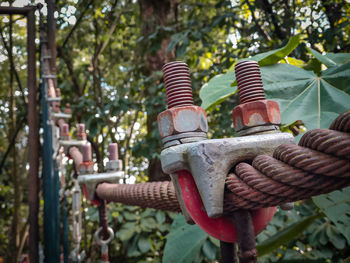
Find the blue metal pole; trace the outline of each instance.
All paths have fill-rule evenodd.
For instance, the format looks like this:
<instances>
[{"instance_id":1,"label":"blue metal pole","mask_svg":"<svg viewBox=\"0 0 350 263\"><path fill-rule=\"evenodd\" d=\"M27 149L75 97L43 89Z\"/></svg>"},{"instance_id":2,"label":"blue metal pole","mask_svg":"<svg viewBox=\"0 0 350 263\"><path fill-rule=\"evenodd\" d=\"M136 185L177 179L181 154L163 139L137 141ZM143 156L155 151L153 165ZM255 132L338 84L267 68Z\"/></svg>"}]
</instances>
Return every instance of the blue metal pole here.
<instances>
[{"instance_id":1,"label":"blue metal pole","mask_svg":"<svg viewBox=\"0 0 350 263\"><path fill-rule=\"evenodd\" d=\"M55 207L56 205L54 197L54 183L53 160L52 129L52 125L49 119L49 105L47 99L47 84L45 80L41 83L42 107L43 141L43 169L42 173L43 185L44 213L44 256L45 254L44 263L54 263L59 262L59 258L57 258L55 251L55 237L56 227L55 229L56 222L54 217L55 213Z\"/></svg>"},{"instance_id":2,"label":"blue metal pole","mask_svg":"<svg viewBox=\"0 0 350 263\"><path fill-rule=\"evenodd\" d=\"M60 187L59 172L59 168L58 161L56 160L54 161L55 165L55 169L54 173L55 179L55 189L54 187L55 195L55 218L56 224L55 229L56 227L55 236L55 241L54 239L55 245L55 249L57 258L60 259L61 250L60 247L60 198L59 191Z\"/></svg>"},{"instance_id":3,"label":"blue metal pole","mask_svg":"<svg viewBox=\"0 0 350 263\"><path fill-rule=\"evenodd\" d=\"M68 262L69 252L69 246L68 235L69 231L68 226L68 210L67 205L68 207L67 201L66 194L64 194L63 201L63 210L62 214L63 226L63 243L64 259L64 263L70 263Z\"/></svg>"}]
</instances>

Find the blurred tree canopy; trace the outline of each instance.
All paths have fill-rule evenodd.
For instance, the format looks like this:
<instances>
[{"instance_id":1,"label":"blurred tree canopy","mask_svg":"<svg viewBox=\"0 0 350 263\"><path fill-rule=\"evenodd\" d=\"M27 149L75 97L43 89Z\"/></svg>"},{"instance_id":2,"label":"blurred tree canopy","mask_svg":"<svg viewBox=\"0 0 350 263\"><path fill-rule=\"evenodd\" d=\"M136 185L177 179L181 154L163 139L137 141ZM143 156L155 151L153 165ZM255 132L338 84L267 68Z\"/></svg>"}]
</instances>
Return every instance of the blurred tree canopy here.
<instances>
[{"instance_id":1,"label":"blurred tree canopy","mask_svg":"<svg viewBox=\"0 0 350 263\"><path fill-rule=\"evenodd\" d=\"M108 143L116 141L119 145L120 157L123 161L128 183L168 179L161 171L159 159L161 144L156 122L157 114L166 108L165 89L163 85L161 68L164 63L175 60L184 60L190 67L195 103L200 106L199 92L201 87L216 75L226 72L237 60L285 46L293 36L298 36L300 43L289 55L289 62L318 73L326 67L310 53L310 49L321 53L346 53L350 51L350 2L343 0L234 0L229 1L207 0L196 1L168 0L56 0L57 36L57 82L62 94L63 106L69 102L72 109L71 132L75 133L75 123L82 122L87 126L89 140L93 146L94 158L101 171L106 160ZM28 249L25 243L28 230L27 219L26 174L28 170L27 162L26 89L26 20L19 16L0 16L0 23L0 174L0 255L15 262ZM166 213L111 205L110 222L117 233L117 240L111 251L112 258L130 262L161 261L165 244L165 235L171 230L170 225L175 215ZM333 262L350 256L347 241L336 226L327 217L316 217L309 228L292 241L279 247L278 251L266 256L266 262L273 262L283 258L287 260L298 257L302 259ZM207 112L210 124L209 137L214 138L234 136L230 112L239 100L235 94L221 103L210 108ZM285 226L301 221L320 209L310 200L297 206L295 211L288 213L280 211L266 233L274 234ZM85 206L85 237L82 243L91 259L99 255L90 238L95 231L96 209ZM193 260L210 262L218 258L217 242L205 236ZM2 1L1 5L23 6L29 3L35 4L42 1ZM266 240L267 235L257 240Z\"/></svg>"}]
</instances>

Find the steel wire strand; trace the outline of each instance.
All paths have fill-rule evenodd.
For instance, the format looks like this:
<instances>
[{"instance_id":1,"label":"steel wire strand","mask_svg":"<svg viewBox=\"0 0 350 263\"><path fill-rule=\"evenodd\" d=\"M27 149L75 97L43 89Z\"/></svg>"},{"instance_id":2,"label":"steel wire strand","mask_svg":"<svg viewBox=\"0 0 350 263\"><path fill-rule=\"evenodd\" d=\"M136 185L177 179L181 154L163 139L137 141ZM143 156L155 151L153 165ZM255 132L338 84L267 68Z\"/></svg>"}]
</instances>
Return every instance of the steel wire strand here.
<instances>
[{"instance_id":1,"label":"steel wire strand","mask_svg":"<svg viewBox=\"0 0 350 263\"><path fill-rule=\"evenodd\" d=\"M315 129L309 131L303 135L298 145L313 149L324 153L329 154L346 159L350 159L350 134L338 131L333 130L321 129Z\"/></svg>"},{"instance_id":2,"label":"steel wire strand","mask_svg":"<svg viewBox=\"0 0 350 263\"><path fill-rule=\"evenodd\" d=\"M337 117L333 122L330 127L331 130L336 130L338 131L350 133L350 111L347 111Z\"/></svg>"},{"instance_id":3,"label":"steel wire strand","mask_svg":"<svg viewBox=\"0 0 350 263\"><path fill-rule=\"evenodd\" d=\"M311 173L324 175L327 176L346 177L350 177L350 163L348 160L340 158L327 154L313 150L308 148L302 147L292 144L284 144L279 146L278 146L274 152L273 157L283 162L295 167Z\"/></svg>"},{"instance_id":4,"label":"steel wire strand","mask_svg":"<svg viewBox=\"0 0 350 263\"><path fill-rule=\"evenodd\" d=\"M171 211L180 212L180 208L177 200L174 187L172 182L153 182L149 183L129 184L113 184L105 183L99 184L96 190L96 193L100 199L104 199L108 201L119 202L128 205L136 205L136 206L152 208Z\"/></svg>"}]
</instances>

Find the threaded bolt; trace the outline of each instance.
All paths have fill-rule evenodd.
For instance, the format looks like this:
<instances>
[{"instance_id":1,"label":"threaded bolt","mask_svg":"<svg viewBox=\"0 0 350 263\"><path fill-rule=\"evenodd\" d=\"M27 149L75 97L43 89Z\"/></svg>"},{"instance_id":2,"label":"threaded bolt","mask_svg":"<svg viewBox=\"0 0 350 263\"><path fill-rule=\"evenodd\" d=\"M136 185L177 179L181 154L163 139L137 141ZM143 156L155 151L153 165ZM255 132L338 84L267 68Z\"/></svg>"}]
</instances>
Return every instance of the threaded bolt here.
<instances>
[{"instance_id":1,"label":"threaded bolt","mask_svg":"<svg viewBox=\"0 0 350 263\"><path fill-rule=\"evenodd\" d=\"M163 70L165 87L166 87L167 103L169 109L174 107L189 106L194 105L193 100L191 82L190 76L189 69L187 64L181 61L173 61L175 62L170 62L164 65L162 69Z\"/></svg>"},{"instance_id":2,"label":"threaded bolt","mask_svg":"<svg viewBox=\"0 0 350 263\"><path fill-rule=\"evenodd\" d=\"M83 158L83 162L90 162L92 159L91 144L86 144L82 146L82 152Z\"/></svg>"},{"instance_id":3,"label":"threaded bolt","mask_svg":"<svg viewBox=\"0 0 350 263\"><path fill-rule=\"evenodd\" d=\"M87 139L86 138L85 128L85 124L81 123L80 122L77 126L77 135L78 139L83 140Z\"/></svg>"},{"instance_id":4,"label":"threaded bolt","mask_svg":"<svg viewBox=\"0 0 350 263\"><path fill-rule=\"evenodd\" d=\"M64 111L65 114L71 114L70 104L68 103L67 103L65 108Z\"/></svg>"},{"instance_id":5,"label":"threaded bolt","mask_svg":"<svg viewBox=\"0 0 350 263\"><path fill-rule=\"evenodd\" d=\"M109 158L110 162L112 160L118 160L118 144L116 143L110 143L108 147L109 154Z\"/></svg>"},{"instance_id":6,"label":"threaded bolt","mask_svg":"<svg viewBox=\"0 0 350 263\"><path fill-rule=\"evenodd\" d=\"M255 61L246 60L240 62L235 65L235 73L238 87L239 91L240 102L241 104L254 101L261 100L265 100L265 95L263 87L260 69L258 63Z\"/></svg>"},{"instance_id":7,"label":"threaded bolt","mask_svg":"<svg viewBox=\"0 0 350 263\"><path fill-rule=\"evenodd\" d=\"M69 124L65 123L61 126L60 135L63 136L69 136Z\"/></svg>"}]
</instances>

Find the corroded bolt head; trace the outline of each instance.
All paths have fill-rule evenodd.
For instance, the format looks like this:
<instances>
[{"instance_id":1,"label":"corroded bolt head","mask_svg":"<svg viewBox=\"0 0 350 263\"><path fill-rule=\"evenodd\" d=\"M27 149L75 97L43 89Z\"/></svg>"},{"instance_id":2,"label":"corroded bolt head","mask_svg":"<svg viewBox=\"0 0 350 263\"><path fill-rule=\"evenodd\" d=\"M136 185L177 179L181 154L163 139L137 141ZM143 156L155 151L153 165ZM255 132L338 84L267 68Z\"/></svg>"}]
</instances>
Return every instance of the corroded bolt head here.
<instances>
[{"instance_id":1,"label":"corroded bolt head","mask_svg":"<svg viewBox=\"0 0 350 263\"><path fill-rule=\"evenodd\" d=\"M258 100L251 102L241 104L235 107L232 114L233 122L234 127L236 131L241 131L241 130L253 127L265 125L281 125L281 117L278 102L271 100Z\"/></svg>"},{"instance_id":2,"label":"corroded bolt head","mask_svg":"<svg viewBox=\"0 0 350 263\"><path fill-rule=\"evenodd\" d=\"M184 106L178 107L171 108L163 112L158 115L158 126L160 134L162 138L169 136L187 132L202 132L206 133L208 130L208 126L207 119L205 111L201 107L195 106Z\"/></svg>"}]
</instances>

